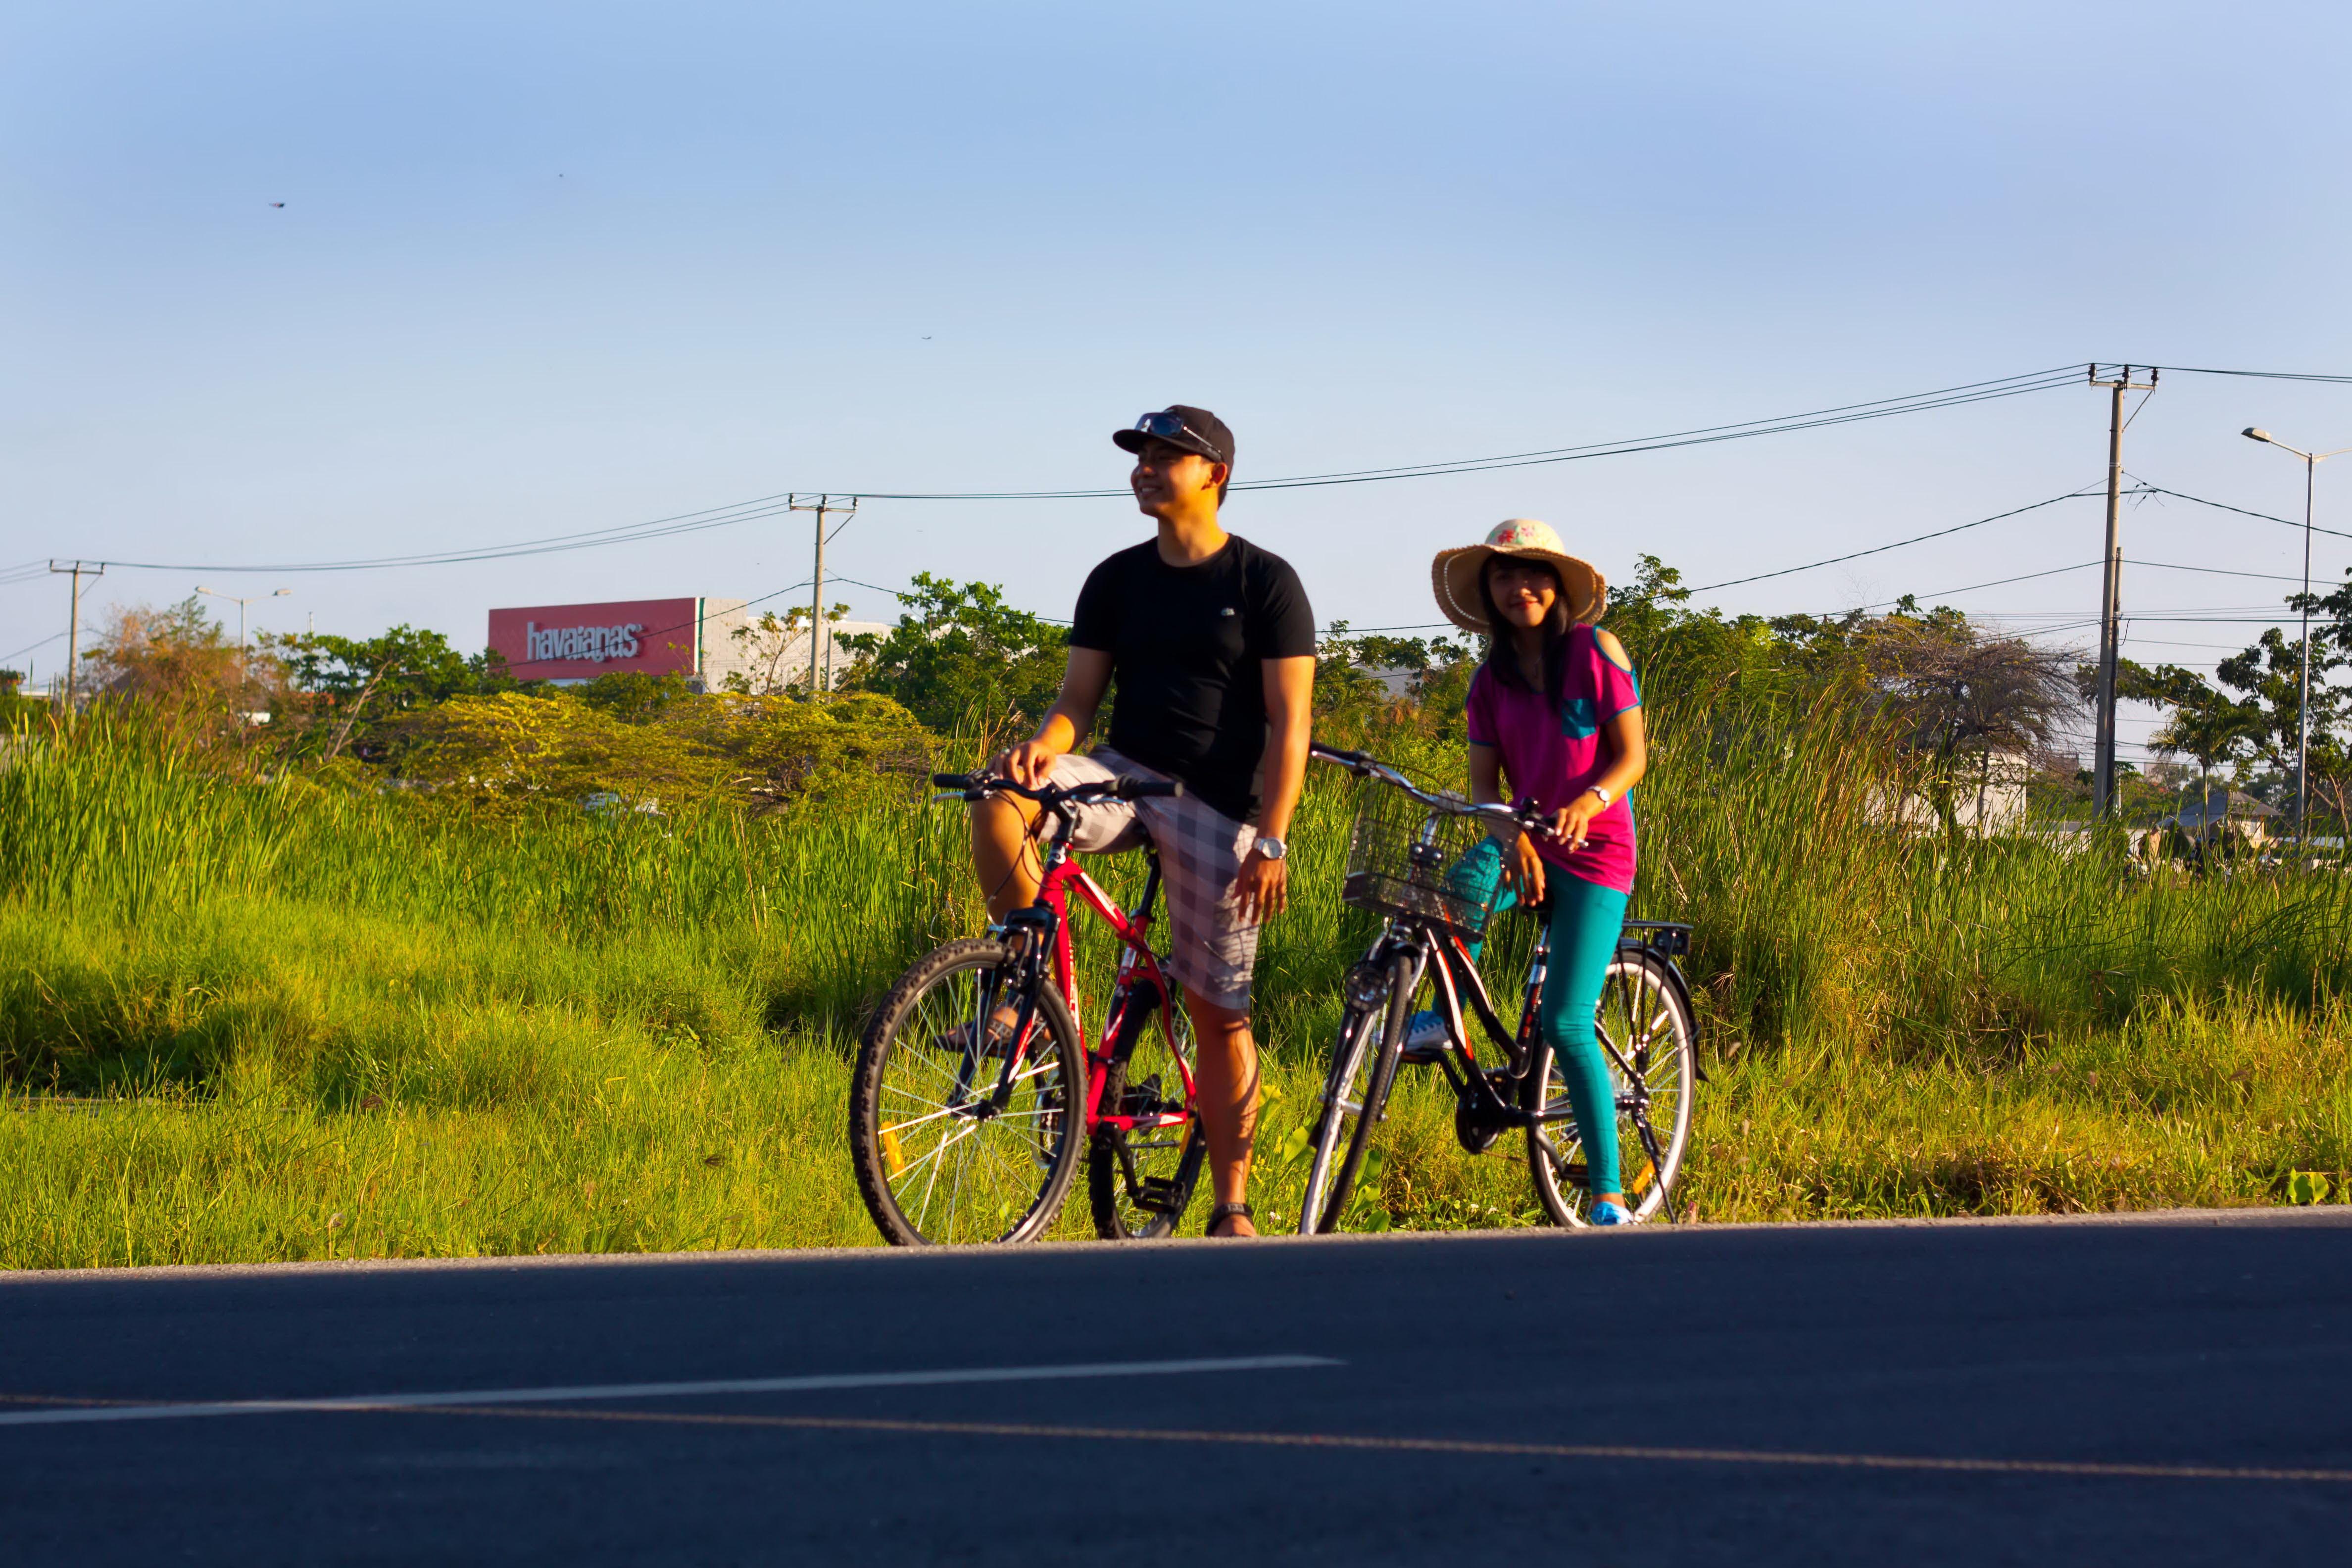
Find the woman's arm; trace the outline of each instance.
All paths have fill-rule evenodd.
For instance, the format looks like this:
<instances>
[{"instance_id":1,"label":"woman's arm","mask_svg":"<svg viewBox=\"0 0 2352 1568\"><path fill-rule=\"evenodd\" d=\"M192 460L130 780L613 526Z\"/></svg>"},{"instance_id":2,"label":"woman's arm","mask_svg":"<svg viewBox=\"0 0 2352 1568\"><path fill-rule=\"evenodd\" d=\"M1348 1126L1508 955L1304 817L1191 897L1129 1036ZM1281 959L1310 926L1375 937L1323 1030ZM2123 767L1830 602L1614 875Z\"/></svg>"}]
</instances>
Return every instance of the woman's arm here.
<instances>
[{"instance_id":1,"label":"woman's arm","mask_svg":"<svg viewBox=\"0 0 2352 1568\"><path fill-rule=\"evenodd\" d=\"M1503 804L1505 799L1501 790L1499 748L1475 741L1468 743L1470 801L1476 805Z\"/></svg>"},{"instance_id":2,"label":"woman's arm","mask_svg":"<svg viewBox=\"0 0 2352 1568\"><path fill-rule=\"evenodd\" d=\"M1583 844L1591 820L1610 804L1623 798L1646 773L1646 731L1638 700L1638 689L1632 684L1632 663L1621 642L1610 631L1595 628L1595 638L1603 656L1628 678L1628 687L1636 703L1607 720L1601 729L1613 761L1587 791L1558 814L1557 831L1572 847ZM1592 791L1606 791L1608 804Z\"/></svg>"},{"instance_id":3,"label":"woman's arm","mask_svg":"<svg viewBox=\"0 0 2352 1568\"><path fill-rule=\"evenodd\" d=\"M1507 874L1528 901L1539 900L1544 894L1544 868L1531 836L1518 831L1504 841ZM1501 783L1501 753L1496 747L1472 741L1468 745L1470 797L1473 804L1507 804ZM1501 839L1501 830L1492 830Z\"/></svg>"},{"instance_id":4,"label":"woman's arm","mask_svg":"<svg viewBox=\"0 0 2352 1568\"><path fill-rule=\"evenodd\" d=\"M1646 736L1642 710L1637 706L1615 715L1601 729L1615 759L1596 782L1597 788L1606 790L1612 803L1622 799L1646 773ZM1591 820L1607 807L1590 786L1587 791L1558 813L1554 830L1572 847L1582 845Z\"/></svg>"}]
</instances>

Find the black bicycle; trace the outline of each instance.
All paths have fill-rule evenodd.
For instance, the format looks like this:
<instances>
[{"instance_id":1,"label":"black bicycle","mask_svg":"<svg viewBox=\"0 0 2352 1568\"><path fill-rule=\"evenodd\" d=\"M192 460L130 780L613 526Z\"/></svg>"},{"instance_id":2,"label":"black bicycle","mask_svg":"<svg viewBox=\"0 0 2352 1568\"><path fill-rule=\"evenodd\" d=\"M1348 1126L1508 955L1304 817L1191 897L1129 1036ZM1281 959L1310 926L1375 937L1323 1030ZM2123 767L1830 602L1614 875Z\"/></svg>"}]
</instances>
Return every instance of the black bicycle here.
<instances>
[{"instance_id":1,"label":"black bicycle","mask_svg":"<svg viewBox=\"0 0 2352 1568\"><path fill-rule=\"evenodd\" d=\"M1524 1131L1535 1194L1555 1225L1582 1226L1591 1194L1566 1083L1537 1024L1549 957L1548 922L1539 917L1517 1029L1504 1026L1467 949L1484 935L1504 890L1500 856L1480 850L1494 832L1548 832L1538 814L1425 791L1367 754L1315 745L1311 755L1357 775L1357 809L1343 900L1387 917L1381 932L1347 978L1342 1016L1317 1119L1301 1235L1341 1229L1401 1064L1437 1065L1455 1091L1455 1135L1467 1152L1483 1153L1507 1131ZM1628 921L1608 971L1596 1026L1613 1078L1625 1200L1637 1219L1673 1212L1669 1197L1686 1152L1697 1070L1695 1012L1675 959L1688 951L1691 926L1664 921ZM1417 998L1426 987L1443 1027L1409 1037ZM1499 1055L1496 1066L1475 1059L1465 1024L1474 1016Z\"/></svg>"}]
</instances>

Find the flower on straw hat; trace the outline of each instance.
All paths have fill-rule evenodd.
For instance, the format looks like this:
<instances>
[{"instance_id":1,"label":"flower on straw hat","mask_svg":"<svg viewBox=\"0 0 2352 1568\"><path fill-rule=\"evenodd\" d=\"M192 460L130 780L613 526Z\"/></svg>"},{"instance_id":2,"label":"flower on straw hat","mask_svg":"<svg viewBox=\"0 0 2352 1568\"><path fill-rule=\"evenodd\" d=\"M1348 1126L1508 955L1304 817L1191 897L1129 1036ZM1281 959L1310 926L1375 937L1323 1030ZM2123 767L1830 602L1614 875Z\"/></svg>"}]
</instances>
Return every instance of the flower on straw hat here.
<instances>
[{"instance_id":1,"label":"flower on straw hat","mask_svg":"<svg viewBox=\"0 0 2352 1568\"><path fill-rule=\"evenodd\" d=\"M1433 588L1441 611L1455 625L1480 635L1495 635L1487 618L1479 580L1487 561L1498 553L1550 563L1559 577L1562 597L1571 622L1597 623L1607 605L1607 586L1602 574L1589 563L1567 553L1560 537L1549 525L1533 519L1510 519L1494 527L1483 543L1439 551L1433 563Z\"/></svg>"}]
</instances>

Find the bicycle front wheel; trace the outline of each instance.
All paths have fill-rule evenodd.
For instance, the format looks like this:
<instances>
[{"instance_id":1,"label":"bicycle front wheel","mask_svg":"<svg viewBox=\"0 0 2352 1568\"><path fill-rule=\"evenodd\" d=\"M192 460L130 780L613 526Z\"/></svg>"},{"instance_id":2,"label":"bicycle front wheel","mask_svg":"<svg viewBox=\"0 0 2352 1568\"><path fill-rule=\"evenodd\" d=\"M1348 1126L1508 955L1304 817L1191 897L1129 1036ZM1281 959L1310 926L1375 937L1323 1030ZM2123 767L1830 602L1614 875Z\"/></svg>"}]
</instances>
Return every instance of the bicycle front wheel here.
<instances>
[{"instance_id":1,"label":"bicycle front wheel","mask_svg":"<svg viewBox=\"0 0 2352 1568\"><path fill-rule=\"evenodd\" d=\"M885 1239L900 1246L1030 1240L1051 1226L1075 1175L1084 1142L1086 1067L1077 1030L1062 998L1048 985L1039 985L1030 1038L1017 1048L992 1016L1016 1002L1011 950L991 938L948 943L919 961L894 986L866 1027L853 1077L849 1133L860 1193Z\"/></svg>"},{"instance_id":2,"label":"bicycle front wheel","mask_svg":"<svg viewBox=\"0 0 2352 1568\"><path fill-rule=\"evenodd\" d=\"M1661 960L1641 951L1621 951L1610 963L1595 1024L1614 1092L1620 1172L1627 1204L1637 1218L1652 1218L1666 1205L1687 1148L1696 1077L1696 1028L1688 1002ZM1555 1225L1583 1226L1591 1201L1584 1144L1574 1119L1536 1123L1528 1128L1528 1163L1538 1199ZM1529 1108L1558 1115L1572 1110L1566 1079L1549 1047L1539 1043L1528 1078Z\"/></svg>"},{"instance_id":3,"label":"bicycle front wheel","mask_svg":"<svg viewBox=\"0 0 2352 1568\"><path fill-rule=\"evenodd\" d=\"M1329 1234L1339 1229L1364 1166L1372 1130L1381 1119L1407 1029L1420 968L1412 953L1400 952L1392 955L1381 999L1364 1005L1349 1005L1334 1047L1317 1123L1309 1176L1300 1210L1299 1234Z\"/></svg>"}]
</instances>

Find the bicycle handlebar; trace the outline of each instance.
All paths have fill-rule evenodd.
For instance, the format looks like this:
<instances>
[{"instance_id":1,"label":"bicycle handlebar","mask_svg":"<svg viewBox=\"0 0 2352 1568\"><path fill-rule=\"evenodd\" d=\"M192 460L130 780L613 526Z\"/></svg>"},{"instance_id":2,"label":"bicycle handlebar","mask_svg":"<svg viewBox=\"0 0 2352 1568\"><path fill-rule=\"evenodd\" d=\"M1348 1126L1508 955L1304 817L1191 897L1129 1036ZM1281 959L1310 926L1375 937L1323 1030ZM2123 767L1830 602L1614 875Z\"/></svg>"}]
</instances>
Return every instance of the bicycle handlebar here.
<instances>
[{"instance_id":1,"label":"bicycle handlebar","mask_svg":"<svg viewBox=\"0 0 2352 1568\"><path fill-rule=\"evenodd\" d=\"M1186 792L1181 781L1120 777L1107 781L1091 781L1066 788L1055 785L1027 786L1003 776L985 772L975 773L933 773L930 780L936 787L960 793L967 802L975 802L993 794L1012 793L1050 807L1067 802L1082 803L1108 798L1122 800L1181 796Z\"/></svg>"},{"instance_id":2,"label":"bicycle handlebar","mask_svg":"<svg viewBox=\"0 0 2352 1568\"><path fill-rule=\"evenodd\" d=\"M1370 778L1401 790L1426 806L1452 815L1476 817L1499 825L1506 824L1541 837L1553 837L1548 817L1532 807L1516 808L1499 804L1472 804L1458 797L1423 791L1401 773L1364 752L1339 749L1315 742L1309 744L1312 759L1344 767L1360 778Z\"/></svg>"}]
</instances>

